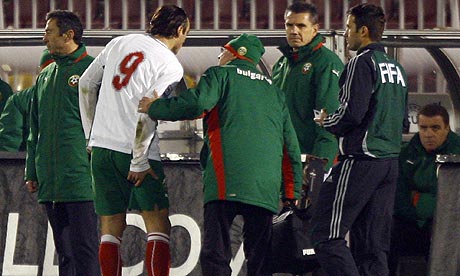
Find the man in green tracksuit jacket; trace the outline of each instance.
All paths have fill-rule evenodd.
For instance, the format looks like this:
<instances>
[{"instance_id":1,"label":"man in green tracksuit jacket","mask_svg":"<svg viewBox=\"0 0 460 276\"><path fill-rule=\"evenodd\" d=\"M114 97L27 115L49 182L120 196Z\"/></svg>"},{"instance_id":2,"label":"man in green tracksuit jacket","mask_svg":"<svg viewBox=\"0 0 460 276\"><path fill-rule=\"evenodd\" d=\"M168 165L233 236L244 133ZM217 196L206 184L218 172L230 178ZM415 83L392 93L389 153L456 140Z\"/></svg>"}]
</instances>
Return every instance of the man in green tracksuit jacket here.
<instances>
[{"instance_id":1,"label":"man in green tracksuit jacket","mask_svg":"<svg viewBox=\"0 0 460 276\"><path fill-rule=\"evenodd\" d=\"M322 108L332 111L337 109L339 104L338 95L340 89L338 84L339 76L343 69L343 64L339 57L323 45L323 37L319 34L318 15L315 6L308 3L297 1L287 8L285 15L286 36L288 45L279 48L283 55L274 65L272 75L274 84L283 90L286 95L286 100L290 114L300 145L301 153L328 159L326 170L331 167L334 159L338 152L338 145L335 136L314 123L314 110L318 111Z\"/></svg>"},{"instance_id":2,"label":"man in green tracksuit jacket","mask_svg":"<svg viewBox=\"0 0 460 276\"><path fill-rule=\"evenodd\" d=\"M26 142L29 132L29 126L28 119L30 102L33 92L34 87L30 87L14 94L8 99L0 118L0 151L7 151L12 152L25 151L26 147Z\"/></svg>"},{"instance_id":3,"label":"man in green tracksuit jacket","mask_svg":"<svg viewBox=\"0 0 460 276\"><path fill-rule=\"evenodd\" d=\"M432 229L434 212L436 204L437 184L437 167L435 160L437 154L460 154L460 137L450 130L448 113L445 108L437 104L430 104L423 107L417 115L419 131L401 150L399 162L399 178L396 193L391 247L389 265L390 263L390 275L395 275L399 256L410 256L417 255L424 256L428 259L430 251Z\"/></svg>"},{"instance_id":4,"label":"man in green tracksuit jacket","mask_svg":"<svg viewBox=\"0 0 460 276\"><path fill-rule=\"evenodd\" d=\"M201 78L196 88L182 93L176 98L156 100L148 107L152 99L144 98L140 103L140 112L148 112L151 118L167 120L180 120L194 118L204 113L205 140L201 155L204 186L204 242L200 259L203 275L231 275L230 262L232 256L229 232L234 217L239 214L243 216L245 224L244 252L248 262L248 275L259 275L265 258L265 253L269 250L273 213L278 212L280 187L284 201L298 199L301 182L301 166L299 146L292 125L282 91L272 85L272 81L255 68L264 52L264 47L256 36L244 34L224 45L225 50L219 57L219 66L209 68Z\"/></svg>"},{"instance_id":5,"label":"man in green tracksuit jacket","mask_svg":"<svg viewBox=\"0 0 460 276\"><path fill-rule=\"evenodd\" d=\"M26 150L26 143L29 132L30 103L33 93L34 86L32 86L14 94L8 98L3 111L0 117L0 151L7 151L11 152L24 151ZM42 55L40 61L40 71L53 61L49 53L46 49Z\"/></svg>"},{"instance_id":6,"label":"man in green tracksuit jacket","mask_svg":"<svg viewBox=\"0 0 460 276\"><path fill-rule=\"evenodd\" d=\"M7 100L13 93L12 88L10 87L8 83L0 79L0 114L1 114L3 110Z\"/></svg>"},{"instance_id":7,"label":"man in green tracksuit jacket","mask_svg":"<svg viewBox=\"0 0 460 276\"><path fill-rule=\"evenodd\" d=\"M27 144L26 174L25 179L29 192L38 192L38 202L45 205L49 221L53 231L55 245L59 258L59 275L82 275L87 276L100 275L98 260L98 250L97 217L94 210L92 186L90 172L89 159L86 150L86 143L80 118L78 91L78 84L79 78L94 58L87 55L86 48L81 42L83 28L79 18L73 12L57 10L48 13L46 17L47 22L43 40L55 62L47 66L39 75L36 82L31 104L30 133Z\"/></svg>"}]
</instances>

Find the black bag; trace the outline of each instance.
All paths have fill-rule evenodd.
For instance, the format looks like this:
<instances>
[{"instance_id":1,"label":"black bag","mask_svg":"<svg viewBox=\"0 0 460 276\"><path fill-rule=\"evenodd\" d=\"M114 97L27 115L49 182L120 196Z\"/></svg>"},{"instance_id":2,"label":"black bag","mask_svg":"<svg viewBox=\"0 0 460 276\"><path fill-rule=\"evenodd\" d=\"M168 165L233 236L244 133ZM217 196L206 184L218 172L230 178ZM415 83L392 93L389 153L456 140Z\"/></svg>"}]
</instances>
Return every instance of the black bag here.
<instances>
[{"instance_id":1,"label":"black bag","mask_svg":"<svg viewBox=\"0 0 460 276\"><path fill-rule=\"evenodd\" d=\"M286 211L273 219L273 228L271 248L271 253L267 259L265 267L267 273L289 273L298 274L310 272L319 267L310 237L309 228L310 230L310 219L305 219L309 214L302 214L303 210L296 209L292 209Z\"/></svg>"},{"instance_id":2,"label":"black bag","mask_svg":"<svg viewBox=\"0 0 460 276\"><path fill-rule=\"evenodd\" d=\"M316 257L310 237L311 227L311 218L313 214L314 205L319 191L319 187L324 175L323 160L318 158L313 158L308 161L304 169L304 182L301 200L298 205L283 209L279 215L273 218L273 229L271 245L271 252L267 255L263 273L267 274L276 273L288 273L297 274L308 273L320 267Z\"/></svg>"}]
</instances>

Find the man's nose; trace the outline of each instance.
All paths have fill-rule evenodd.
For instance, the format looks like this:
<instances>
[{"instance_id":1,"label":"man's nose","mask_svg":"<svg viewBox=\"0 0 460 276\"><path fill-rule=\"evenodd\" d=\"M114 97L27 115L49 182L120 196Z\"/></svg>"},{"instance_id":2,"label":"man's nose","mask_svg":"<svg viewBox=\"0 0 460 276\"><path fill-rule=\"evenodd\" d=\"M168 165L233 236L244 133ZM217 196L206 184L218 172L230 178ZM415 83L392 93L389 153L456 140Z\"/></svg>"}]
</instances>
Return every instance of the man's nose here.
<instances>
[{"instance_id":1,"label":"man's nose","mask_svg":"<svg viewBox=\"0 0 460 276\"><path fill-rule=\"evenodd\" d=\"M425 131L425 136L430 137L434 136L434 131L430 129L427 129L426 133Z\"/></svg>"},{"instance_id":2,"label":"man's nose","mask_svg":"<svg viewBox=\"0 0 460 276\"><path fill-rule=\"evenodd\" d=\"M288 33L295 33L296 31L296 27L292 25L290 26L288 26L287 29Z\"/></svg>"}]
</instances>

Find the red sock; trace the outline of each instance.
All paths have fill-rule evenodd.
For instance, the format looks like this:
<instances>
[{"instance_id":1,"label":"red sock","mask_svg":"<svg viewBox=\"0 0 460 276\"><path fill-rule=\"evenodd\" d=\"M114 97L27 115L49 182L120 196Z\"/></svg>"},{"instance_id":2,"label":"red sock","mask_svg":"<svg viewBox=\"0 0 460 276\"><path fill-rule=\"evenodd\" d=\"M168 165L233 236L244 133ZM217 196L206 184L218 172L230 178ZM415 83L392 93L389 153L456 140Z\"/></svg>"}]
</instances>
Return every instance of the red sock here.
<instances>
[{"instance_id":1,"label":"red sock","mask_svg":"<svg viewBox=\"0 0 460 276\"><path fill-rule=\"evenodd\" d=\"M121 239L115 237L111 235L104 235L101 237L101 241L99 249L99 259L102 275L103 276L122 276L122 264L120 251L120 247Z\"/></svg>"},{"instance_id":2,"label":"red sock","mask_svg":"<svg viewBox=\"0 0 460 276\"><path fill-rule=\"evenodd\" d=\"M156 232L152 233L149 233L147 243L145 263L147 270L149 276L168 276L170 268L170 259L169 240L169 236L163 233Z\"/></svg>"}]
</instances>

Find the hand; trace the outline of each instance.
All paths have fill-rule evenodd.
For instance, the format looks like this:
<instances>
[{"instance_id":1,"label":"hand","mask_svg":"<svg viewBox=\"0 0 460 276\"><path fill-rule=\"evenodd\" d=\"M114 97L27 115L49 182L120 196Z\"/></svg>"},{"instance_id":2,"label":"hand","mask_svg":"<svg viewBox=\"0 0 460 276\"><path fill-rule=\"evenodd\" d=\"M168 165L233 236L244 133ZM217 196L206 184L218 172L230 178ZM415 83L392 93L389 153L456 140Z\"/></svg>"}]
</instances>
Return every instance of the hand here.
<instances>
[{"instance_id":1,"label":"hand","mask_svg":"<svg viewBox=\"0 0 460 276\"><path fill-rule=\"evenodd\" d=\"M152 168L149 168L148 170L140 172L137 172L129 171L127 179L134 184L135 187L139 187L142 183L147 175L148 174L150 174L154 179L158 179L158 177L154 172Z\"/></svg>"},{"instance_id":2,"label":"hand","mask_svg":"<svg viewBox=\"0 0 460 276\"><path fill-rule=\"evenodd\" d=\"M296 199L284 199L282 200L283 206L283 208L289 207L287 208L293 208L298 205L298 200Z\"/></svg>"},{"instance_id":3,"label":"hand","mask_svg":"<svg viewBox=\"0 0 460 276\"><path fill-rule=\"evenodd\" d=\"M89 139L86 139L86 150L88 154L91 154L92 150L92 147L88 145L89 143Z\"/></svg>"},{"instance_id":4,"label":"hand","mask_svg":"<svg viewBox=\"0 0 460 276\"><path fill-rule=\"evenodd\" d=\"M138 110L139 113L148 113L148 111L150 107L151 104L159 98L157 91L154 90L154 94L152 98L144 97L139 101Z\"/></svg>"},{"instance_id":5,"label":"hand","mask_svg":"<svg viewBox=\"0 0 460 276\"><path fill-rule=\"evenodd\" d=\"M288 211L292 211L292 210L296 209L297 204L297 200L295 199L282 199L282 207L279 213L280 214L284 213Z\"/></svg>"},{"instance_id":6,"label":"hand","mask_svg":"<svg viewBox=\"0 0 460 276\"><path fill-rule=\"evenodd\" d=\"M319 116L315 117L314 120L319 126L323 126L324 124L324 120L328 115L327 110L323 108L320 113Z\"/></svg>"},{"instance_id":7,"label":"hand","mask_svg":"<svg viewBox=\"0 0 460 276\"><path fill-rule=\"evenodd\" d=\"M29 192L31 193L35 193L38 189L38 183L37 181L27 180L25 184L26 185Z\"/></svg>"}]
</instances>

